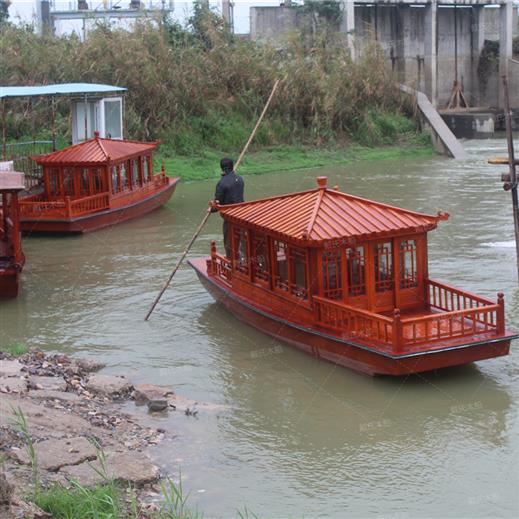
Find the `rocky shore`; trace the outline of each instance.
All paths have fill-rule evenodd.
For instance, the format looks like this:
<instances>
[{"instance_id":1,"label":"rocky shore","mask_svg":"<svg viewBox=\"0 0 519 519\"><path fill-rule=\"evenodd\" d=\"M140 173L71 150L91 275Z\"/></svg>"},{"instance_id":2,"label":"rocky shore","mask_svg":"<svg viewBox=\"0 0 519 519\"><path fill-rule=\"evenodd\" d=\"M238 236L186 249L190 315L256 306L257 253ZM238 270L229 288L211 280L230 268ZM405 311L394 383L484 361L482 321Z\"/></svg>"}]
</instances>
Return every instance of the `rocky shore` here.
<instances>
[{"instance_id":1,"label":"rocky shore","mask_svg":"<svg viewBox=\"0 0 519 519\"><path fill-rule=\"evenodd\" d=\"M181 412L190 416L197 415L199 407L211 407L176 396L172 388L147 384L134 385L123 376L106 375L98 373L104 365L91 360L72 358L65 355L47 355L39 350L32 349L27 353L15 359L0 351L0 489L0 518L41 518L49 516L24 500L31 489L33 474L27 448L27 441L16 420L16 414L25 418L37 458L42 486L58 483L66 486L73 480L87 486L102 481L105 476L138 489L139 500L143 501L159 492L157 484L162 475L147 453L148 448L163 441L169 435L163 428L149 426L150 420L142 421L142 414L130 414L126 403L132 400L141 405L147 405L152 417L154 413Z\"/></svg>"}]
</instances>

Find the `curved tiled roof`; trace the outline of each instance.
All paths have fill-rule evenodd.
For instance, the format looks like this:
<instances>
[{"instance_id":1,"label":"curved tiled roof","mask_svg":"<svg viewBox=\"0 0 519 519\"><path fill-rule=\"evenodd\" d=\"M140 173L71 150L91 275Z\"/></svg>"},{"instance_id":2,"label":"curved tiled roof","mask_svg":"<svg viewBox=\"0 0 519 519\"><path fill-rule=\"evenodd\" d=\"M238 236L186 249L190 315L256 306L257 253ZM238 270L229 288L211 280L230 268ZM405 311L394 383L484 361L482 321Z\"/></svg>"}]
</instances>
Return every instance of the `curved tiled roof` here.
<instances>
[{"instance_id":1,"label":"curved tiled roof","mask_svg":"<svg viewBox=\"0 0 519 519\"><path fill-rule=\"evenodd\" d=\"M322 243L330 240L360 238L366 239L386 236L408 232L425 232L435 228L439 220L447 219L448 215L440 212L436 216L410 211L326 188L326 179L320 176L318 189L221 207L220 212L224 218L236 223L248 224L258 229L275 234L288 239L304 241L309 245Z\"/></svg>"},{"instance_id":2,"label":"curved tiled roof","mask_svg":"<svg viewBox=\"0 0 519 519\"><path fill-rule=\"evenodd\" d=\"M38 156L33 158L39 165L90 164L105 164L139 155L143 153L156 148L158 144L157 142L150 142L150 143L135 141L101 138L96 136L92 139L86 141L46 155Z\"/></svg>"}]
</instances>

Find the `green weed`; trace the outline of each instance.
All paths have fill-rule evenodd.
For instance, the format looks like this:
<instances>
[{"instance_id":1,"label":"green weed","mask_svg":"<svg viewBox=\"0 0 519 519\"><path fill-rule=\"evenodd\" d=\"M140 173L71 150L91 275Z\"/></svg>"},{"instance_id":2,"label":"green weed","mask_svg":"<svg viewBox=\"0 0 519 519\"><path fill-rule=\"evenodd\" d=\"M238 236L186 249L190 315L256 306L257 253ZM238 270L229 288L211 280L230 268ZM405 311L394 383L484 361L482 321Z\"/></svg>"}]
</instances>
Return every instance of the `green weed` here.
<instances>
[{"instance_id":1,"label":"green weed","mask_svg":"<svg viewBox=\"0 0 519 519\"><path fill-rule=\"evenodd\" d=\"M6 346L1 347L1 351L8 354L13 357L18 357L23 355L29 351L29 349L25 344L21 343L13 343Z\"/></svg>"}]
</instances>

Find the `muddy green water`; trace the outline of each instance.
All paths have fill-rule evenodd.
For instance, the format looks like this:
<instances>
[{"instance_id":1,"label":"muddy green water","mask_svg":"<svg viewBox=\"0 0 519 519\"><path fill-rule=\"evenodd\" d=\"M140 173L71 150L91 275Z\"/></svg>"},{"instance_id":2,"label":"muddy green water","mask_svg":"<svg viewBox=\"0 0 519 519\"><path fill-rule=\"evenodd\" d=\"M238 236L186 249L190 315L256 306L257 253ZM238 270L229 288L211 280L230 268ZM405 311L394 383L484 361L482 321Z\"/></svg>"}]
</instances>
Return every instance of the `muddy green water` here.
<instances>
[{"instance_id":1,"label":"muddy green water","mask_svg":"<svg viewBox=\"0 0 519 519\"><path fill-rule=\"evenodd\" d=\"M214 182L181 184L168 206L136 221L81 237L43 237L23 239L27 258L21 298L0 305L0 344L19 341L47 349L103 359L111 372L127 373L135 382L172 384L181 395L230 407L226 411L199 414L198 419L173 413L158 422L178 435L154 451L163 468L178 475L179 468L191 503L209 517L231 517L245 506L262 518L300 517L381 518L518 517L518 438L519 342L508 357L425 375L398 379L371 378L311 358L240 323L212 301L188 266L182 269L149 322L142 321L157 292L196 227L214 190ZM430 235L430 276L489 297L501 290L506 294L508 324L519 328L519 292L516 278L510 198L497 179L502 169L486 165L486 158L506 151L504 140L467 142L471 158L463 163L438 157L350 165L245 178L247 199L313 187L317 175L327 174L331 184L355 194L425 212L449 211L451 218ZM214 215L192 251L192 256L206 255L211 240L220 238L221 219Z\"/></svg>"}]
</instances>

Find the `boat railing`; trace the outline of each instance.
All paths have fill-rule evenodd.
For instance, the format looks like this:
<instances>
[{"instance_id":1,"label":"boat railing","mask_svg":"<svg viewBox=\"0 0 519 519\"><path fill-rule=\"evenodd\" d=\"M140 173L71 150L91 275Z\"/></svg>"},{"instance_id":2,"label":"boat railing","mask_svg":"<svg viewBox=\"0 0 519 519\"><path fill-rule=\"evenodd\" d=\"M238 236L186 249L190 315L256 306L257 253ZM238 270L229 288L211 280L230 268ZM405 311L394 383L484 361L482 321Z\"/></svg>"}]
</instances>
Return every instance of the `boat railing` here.
<instances>
[{"instance_id":1,"label":"boat railing","mask_svg":"<svg viewBox=\"0 0 519 519\"><path fill-rule=\"evenodd\" d=\"M216 253L216 247L214 243L211 246L211 255L210 264L211 274L227 282L231 282L232 278L232 267L231 260Z\"/></svg>"},{"instance_id":2,"label":"boat railing","mask_svg":"<svg viewBox=\"0 0 519 519\"><path fill-rule=\"evenodd\" d=\"M500 335L505 333L504 295L500 293L496 304L490 300L435 282L431 283L442 289L442 302L440 302L438 293L435 307L432 313L415 317L402 317L399 309L395 309L392 317L382 315L317 296L313 297L316 314L317 324L321 326L352 338L364 339L376 344L390 345L393 352L398 353L416 346L465 337L485 334ZM463 304L469 307L448 312L440 307L449 308L454 304L455 308ZM450 294L447 300L446 293L453 294L453 300Z\"/></svg>"},{"instance_id":3,"label":"boat railing","mask_svg":"<svg viewBox=\"0 0 519 519\"><path fill-rule=\"evenodd\" d=\"M364 339L369 341L389 345L393 344L394 324L393 319L388 317L327 299L322 297L314 296L313 299L317 320L317 324L321 326L351 337Z\"/></svg>"},{"instance_id":4,"label":"boat railing","mask_svg":"<svg viewBox=\"0 0 519 519\"><path fill-rule=\"evenodd\" d=\"M428 294L428 301L430 306L446 312L463 310L495 304L492 300L485 298L440 282L435 280L427 279L426 283Z\"/></svg>"},{"instance_id":5,"label":"boat railing","mask_svg":"<svg viewBox=\"0 0 519 519\"><path fill-rule=\"evenodd\" d=\"M19 203L20 207L20 213L22 217L39 217L43 214L50 216L55 216L68 217L67 204L65 200L45 201L47 200L38 200L39 196L37 197L30 197L25 199L21 199Z\"/></svg>"},{"instance_id":6,"label":"boat railing","mask_svg":"<svg viewBox=\"0 0 519 519\"><path fill-rule=\"evenodd\" d=\"M153 177L153 182L156 187L159 187L165 185L169 182L169 178L166 174L164 170L154 174Z\"/></svg>"},{"instance_id":7,"label":"boat railing","mask_svg":"<svg viewBox=\"0 0 519 519\"><path fill-rule=\"evenodd\" d=\"M66 199L67 205L68 216L78 216L84 214L109 208L109 193L101 193L98 194L73 200L69 198Z\"/></svg>"},{"instance_id":8,"label":"boat railing","mask_svg":"<svg viewBox=\"0 0 519 519\"><path fill-rule=\"evenodd\" d=\"M499 303L475 308L449 312L441 312L420 317L401 319L401 326L402 331L401 336L402 346L408 346L462 337L491 333L497 334L504 332L504 314L502 305Z\"/></svg>"}]
</instances>

